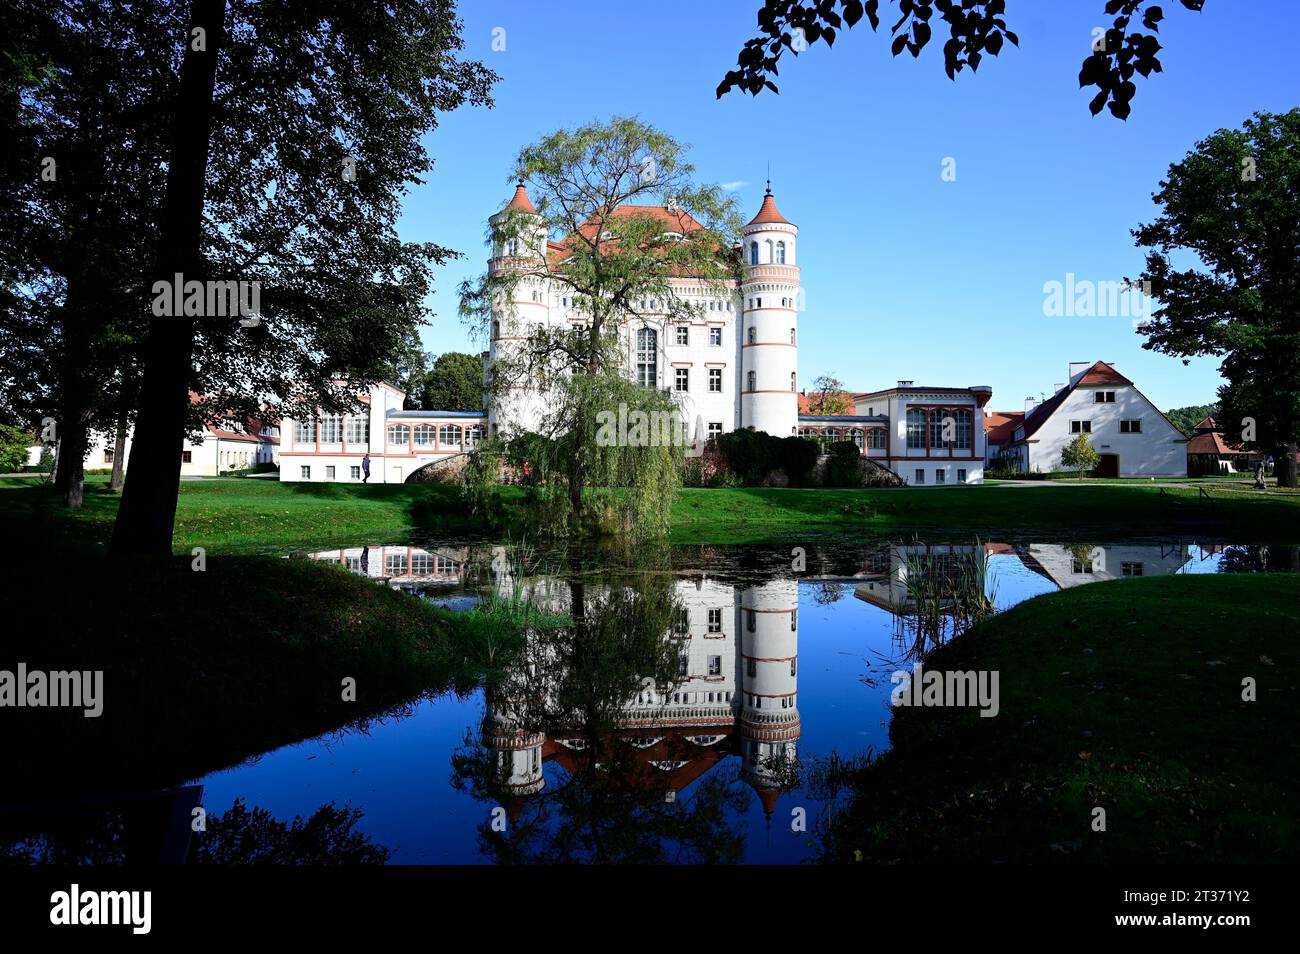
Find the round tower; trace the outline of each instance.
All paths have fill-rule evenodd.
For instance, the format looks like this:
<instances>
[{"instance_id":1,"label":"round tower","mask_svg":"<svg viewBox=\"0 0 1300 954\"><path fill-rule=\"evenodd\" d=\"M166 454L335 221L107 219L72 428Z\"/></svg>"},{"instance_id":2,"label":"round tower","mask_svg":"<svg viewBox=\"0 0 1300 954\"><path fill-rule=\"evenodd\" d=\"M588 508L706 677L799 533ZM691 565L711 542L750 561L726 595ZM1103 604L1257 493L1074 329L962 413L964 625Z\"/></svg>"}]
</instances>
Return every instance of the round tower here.
<instances>
[{"instance_id":1,"label":"round tower","mask_svg":"<svg viewBox=\"0 0 1300 954\"><path fill-rule=\"evenodd\" d=\"M772 812L781 787L782 777L794 765L801 728L797 706L798 638L798 581L777 580L743 589L740 596L741 705L738 723L743 776L757 791L768 814Z\"/></svg>"},{"instance_id":2,"label":"round tower","mask_svg":"<svg viewBox=\"0 0 1300 954\"><path fill-rule=\"evenodd\" d=\"M797 318L801 296L796 247L798 229L778 211L769 183L759 213L743 228L745 273L741 289L742 306L741 337L741 425L781 437L797 434L798 420L797 371Z\"/></svg>"},{"instance_id":3,"label":"round tower","mask_svg":"<svg viewBox=\"0 0 1300 954\"><path fill-rule=\"evenodd\" d=\"M528 195L521 180L510 203L488 220L494 237L492 257L489 261L489 273L495 277L512 271L524 271L547 251L547 234L544 222ZM514 287L512 295L500 294L493 302L487 377L491 375L491 367L498 360L508 360L515 356L520 345L539 326L548 326L550 290L544 282L522 278ZM489 434L493 436L538 429L544 414L543 392L525 380L511 380L508 388L490 396L488 411Z\"/></svg>"}]
</instances>

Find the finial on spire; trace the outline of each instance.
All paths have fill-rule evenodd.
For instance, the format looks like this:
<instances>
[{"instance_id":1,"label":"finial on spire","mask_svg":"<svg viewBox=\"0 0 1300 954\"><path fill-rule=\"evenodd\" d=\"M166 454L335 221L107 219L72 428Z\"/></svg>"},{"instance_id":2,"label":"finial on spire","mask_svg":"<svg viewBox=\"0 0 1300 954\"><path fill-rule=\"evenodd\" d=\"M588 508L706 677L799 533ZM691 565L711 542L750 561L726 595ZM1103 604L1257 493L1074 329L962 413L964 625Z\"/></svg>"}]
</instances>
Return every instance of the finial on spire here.
<instances>
[{"instance_id":1,"label":"finial on spire","mask_svg":"<svg viewBox=\"0 0 1300 954\"><path fill-rule=\"evenodd\" d=\"M771 187L770 168L770 160L768 160L767 165L767 175L766 188L765 195L772 195Z\"/></svg>"}]
</instances>

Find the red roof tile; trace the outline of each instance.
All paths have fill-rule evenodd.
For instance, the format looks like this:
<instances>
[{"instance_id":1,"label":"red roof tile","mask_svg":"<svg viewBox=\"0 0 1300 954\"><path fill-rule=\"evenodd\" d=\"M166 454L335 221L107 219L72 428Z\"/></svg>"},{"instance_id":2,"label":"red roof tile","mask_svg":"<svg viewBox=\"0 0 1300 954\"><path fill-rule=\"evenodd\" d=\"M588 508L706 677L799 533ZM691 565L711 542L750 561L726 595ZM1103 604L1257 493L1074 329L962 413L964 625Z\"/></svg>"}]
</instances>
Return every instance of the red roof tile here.
<instances>
[{"instance_id":1,"label":"red roof tile","mask_svg":"<svg viewBox=\"0 0 1300 954\"><path fill-rule=\"evenodd\" d=\"M990 411L984 418L987 442L991 444L1003 444L1008 442L1012 439L1015 429L1023 423L1025 416L1024 412L1004 412Z\"/></svg>"},{"instance_id":2,"label":"red roof tile","mask_svg":"<svg viewBox=\"0 0 1300 954\"><path fill-rule=\"evenodd\" d=\"M521 181L517 186L514 196L503 211L511 209L516 209L529 214L535 214L537 211L527 194L524 184Z\"/></svg>"},{"instance_id":3,"label":"red roof tile","mask_svg":"<svg viewBox=\"0 0 1300 954\"><path fill-rule=\"evenodd\" d=\"M775 223L792 224L782 215L776 205L774 198L769 190L765 195L758 214L745 226L758 224Z\"/></svg>"}]
</instances>

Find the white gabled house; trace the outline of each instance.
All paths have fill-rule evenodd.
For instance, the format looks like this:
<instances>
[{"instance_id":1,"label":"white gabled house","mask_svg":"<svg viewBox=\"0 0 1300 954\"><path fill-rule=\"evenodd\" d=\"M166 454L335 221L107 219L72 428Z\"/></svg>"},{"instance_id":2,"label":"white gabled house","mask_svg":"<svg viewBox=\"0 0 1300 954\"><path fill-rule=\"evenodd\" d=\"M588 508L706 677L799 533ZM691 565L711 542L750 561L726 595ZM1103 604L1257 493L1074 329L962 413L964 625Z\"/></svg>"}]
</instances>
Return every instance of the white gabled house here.
<instances>
[{"instance_id":1,"label":"white gabled house","mask_svg":"<svg viewBox=\"0 0 1300 954\"><path fill-rule=\"evenodd\" d=\"M1088 436L1090 444L1101 456L1096 476L1144 476L1161 477L1186 476L1186 438L1136 386L1108 363L1071 362L1067 384L1058 385L1053 395L1042 403L1027 398L1023 419L1017 424L1003 452L1010 468L1028 473L1066 470L1061 461L1062 450L1081 433Z\"/></svg>"}]
</instances>

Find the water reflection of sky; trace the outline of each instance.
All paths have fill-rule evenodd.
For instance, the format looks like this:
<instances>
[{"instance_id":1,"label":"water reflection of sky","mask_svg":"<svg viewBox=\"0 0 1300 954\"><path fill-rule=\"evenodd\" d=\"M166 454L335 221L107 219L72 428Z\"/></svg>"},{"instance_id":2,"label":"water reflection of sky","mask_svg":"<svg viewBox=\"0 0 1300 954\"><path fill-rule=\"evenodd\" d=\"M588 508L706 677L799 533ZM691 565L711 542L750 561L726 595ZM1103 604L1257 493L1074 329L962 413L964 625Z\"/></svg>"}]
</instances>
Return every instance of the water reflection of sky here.
<instances>
[{"instance_id":1,"label":"water reflection of sky","mask_svg":"<svg viewBox=\"0 0 1300 954\"><path fill-rule=\"evenodd\" d=\"M466 698L446 696L417 704L410 715L337 736L310 740L265 754L253 762L205 777L205 806L210 813L224 812L237 797L285 819L309 815L326 802L348 803L365 811L358 830L391 850L396 863L482 863L477 830L494 806L452 786L452 753L483 724L486 702L481 692ZM798 589L798 707L801 727L797 747L802 762L832 753L851 755L887 748L891 659L897 658L896 622L883 596L872 601L858 596L858 583L847 580L831 583L800 582ZM999 610L1047 592L1124 575L1215 572L1222 554L1194 546L1126 545L1094 548L1037 544L991 547L987 588ZM821 807L801 789L781 793L769 820L755 791L746 791L746 812L731 820L747 830L743 860L752 863L794 863L810 856L809 834L791 831L792 810L801 806L807 811L809 829ZM746 786L737 773L739 757L733 754L703 777L728 770L735 786ZM548 792L563 784L564 770L553 759L544 766ZM676 797L688 801L702 780L692 781ZM348 557L339 550L328 559Z\"/></svg>"}]
</instances>

